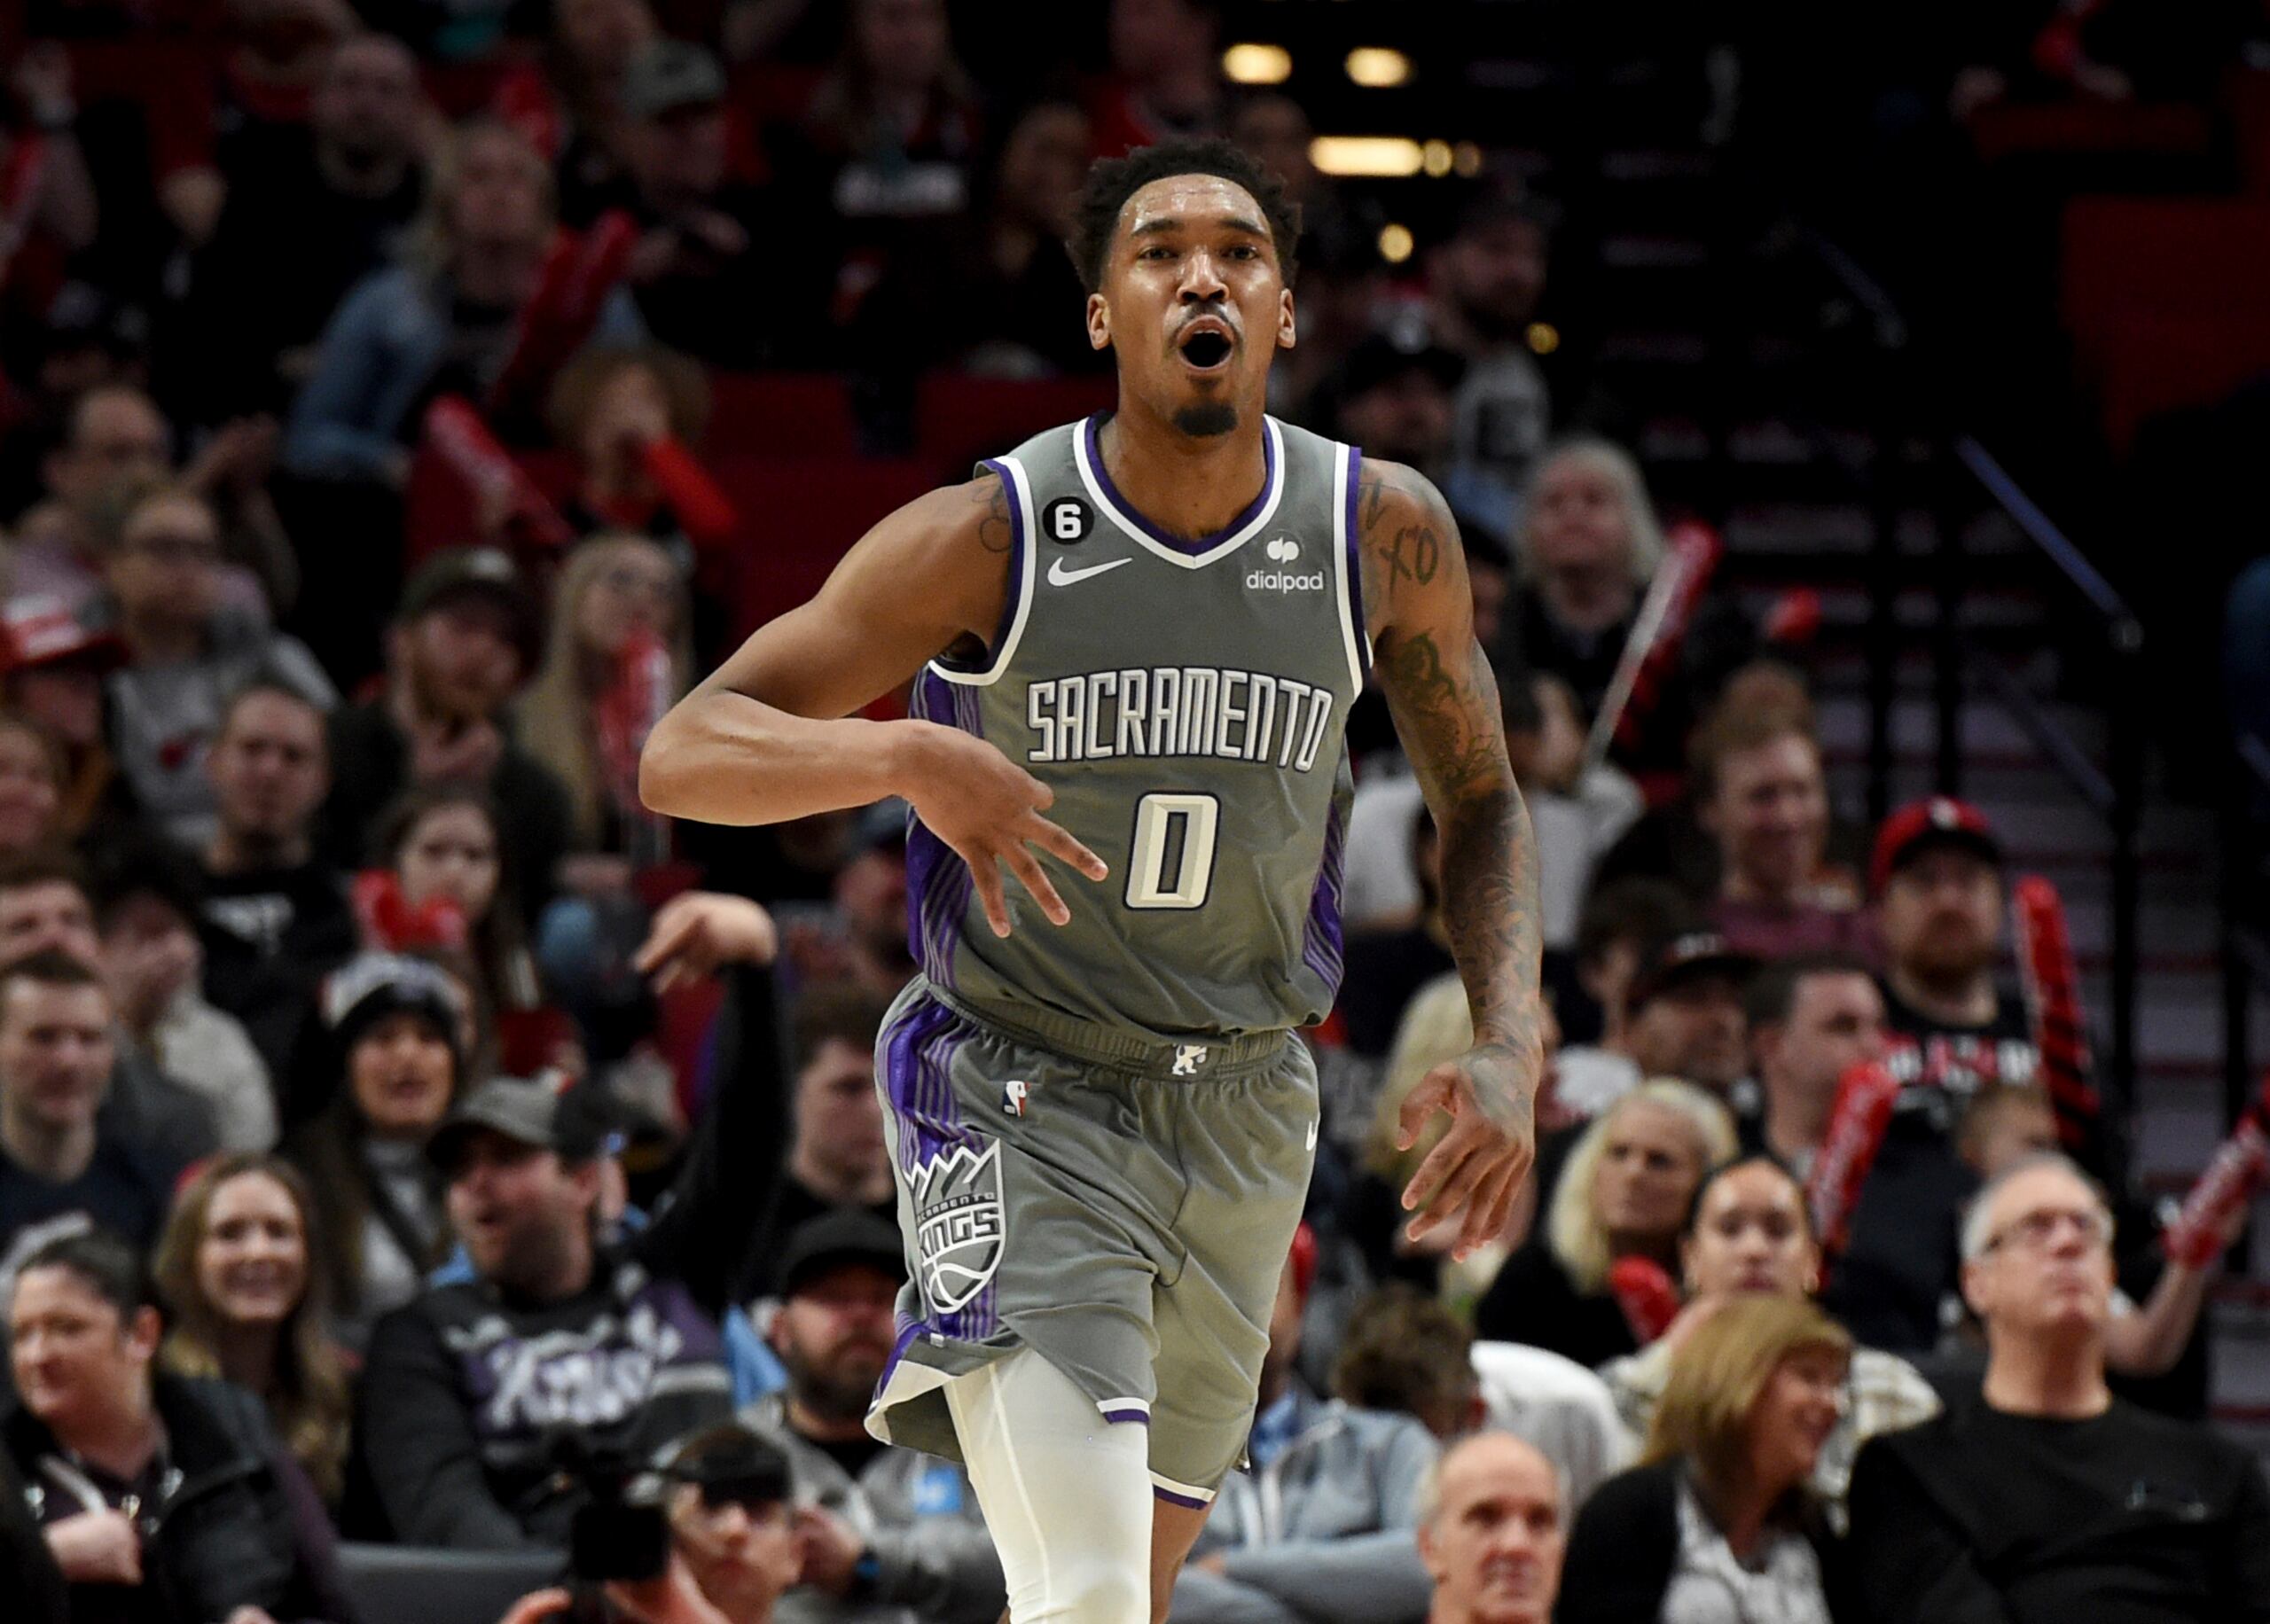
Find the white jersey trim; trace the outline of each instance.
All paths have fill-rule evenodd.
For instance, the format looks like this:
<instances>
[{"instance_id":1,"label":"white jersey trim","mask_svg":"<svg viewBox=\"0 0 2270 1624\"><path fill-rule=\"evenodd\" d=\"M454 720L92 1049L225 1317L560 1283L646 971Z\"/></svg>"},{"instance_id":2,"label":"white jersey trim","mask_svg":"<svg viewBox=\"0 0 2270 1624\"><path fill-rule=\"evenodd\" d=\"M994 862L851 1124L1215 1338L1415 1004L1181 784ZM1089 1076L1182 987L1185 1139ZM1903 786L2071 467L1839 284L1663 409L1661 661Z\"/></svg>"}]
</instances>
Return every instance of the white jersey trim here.
<instances>
[{"instance_id":1,"label":"white jersey trim","mask_svg":"<svg viewBox=\"0 0 2270 1624\"><path fill-rule=\"evenodd\" d=\"M1199 553L1188 553L1160 543L1130 517L1101 484L1089 456L1084 427L1076 425L1072 437L1076 470L1092 500L1121 530L1152 554L1185 570L1197 570L1241 549L1269 522L1279 507L1287 481L1284 449L1280 427L1274 418L1264 416L1271 475L1262 506L1247 524L1213 548Z\"/></svg>"},{"instance_id":2,"label":"white jersey trim","mask_svg":"<svg viewBox=\"0 0 2270 1624\"><path fill-rule=\"evenodd\" d=\"M1355 583L1350 581L1350 539L1348 531L1350 515L1355 505L1355 494L1349 486L1352 475L1350 449L1344 443L1334 444L1333 555L1338 612L1344 652L1349 662L1353 695L1363 692L1372 650L1366 629L1358 627L1354 606Z\"/></svg>"},{"instance_id":3,"label":"white jersey trim","mask_svg":"<svg viewBox=\"0 0 2270 1624\"><path fill-rule=\"evenodd\" d=\"M1034 597L1037 548L1033 504L1029 476L1016 457L1005 455L988 463L1011 486L1014 550L1022 560L1018 574L1009 584L1017 599L1008 631L982 668L975 670L957 669L940 660L932 660L928 668L948 682L962 685L982 687L995 684L1008 668L1028 621Z\"/></svg>"}]
</instances>

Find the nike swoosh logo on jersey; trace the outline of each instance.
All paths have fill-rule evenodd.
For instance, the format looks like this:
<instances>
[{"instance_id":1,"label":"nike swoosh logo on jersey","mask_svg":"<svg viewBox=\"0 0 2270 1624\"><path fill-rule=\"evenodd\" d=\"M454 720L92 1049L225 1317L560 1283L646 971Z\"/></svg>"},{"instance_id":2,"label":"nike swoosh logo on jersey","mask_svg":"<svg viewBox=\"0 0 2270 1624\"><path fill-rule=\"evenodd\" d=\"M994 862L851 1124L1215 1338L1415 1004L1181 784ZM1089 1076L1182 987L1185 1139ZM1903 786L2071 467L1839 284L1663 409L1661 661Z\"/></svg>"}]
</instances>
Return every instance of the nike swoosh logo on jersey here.
<instances>
[{"instance_id":1,"label":"nike swoosh logo on jersey","mask_svg":"<svg viewBox=\"0 0 2270 1624\"><path fill-rule=\"evenodd\" d=\"M1068 569L1064 559L1060 557L1052 563L1047 577L1052 586L1067 586L1119 567L1133 561L1132 557L1124 557L1092 566L1076 569Z\"/></svg>"}]
</instances>

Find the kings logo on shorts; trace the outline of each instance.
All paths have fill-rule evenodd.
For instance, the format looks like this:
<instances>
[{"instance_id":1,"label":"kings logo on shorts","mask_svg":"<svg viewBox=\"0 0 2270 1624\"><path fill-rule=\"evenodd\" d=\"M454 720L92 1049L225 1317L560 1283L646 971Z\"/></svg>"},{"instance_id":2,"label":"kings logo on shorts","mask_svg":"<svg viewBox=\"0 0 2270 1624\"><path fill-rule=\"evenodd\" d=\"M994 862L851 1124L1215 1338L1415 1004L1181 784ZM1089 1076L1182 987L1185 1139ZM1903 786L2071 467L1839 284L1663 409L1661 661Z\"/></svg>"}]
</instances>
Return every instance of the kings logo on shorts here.
<instances>
[{"instance_id":1,"label":"kings logo on shorts","mask_svg":"<svg viewBox=\"0 0 2270 1624\"><path fill-rule=\"evenodd\" d=\"M963 1308L982 1291L998 1268L1005 1232L998 1142L986 1142L982 1151L964 1143L916 1167L912 1176L921 1292L933 1314L951 1314Z\"/></svg>"}]
</instances>

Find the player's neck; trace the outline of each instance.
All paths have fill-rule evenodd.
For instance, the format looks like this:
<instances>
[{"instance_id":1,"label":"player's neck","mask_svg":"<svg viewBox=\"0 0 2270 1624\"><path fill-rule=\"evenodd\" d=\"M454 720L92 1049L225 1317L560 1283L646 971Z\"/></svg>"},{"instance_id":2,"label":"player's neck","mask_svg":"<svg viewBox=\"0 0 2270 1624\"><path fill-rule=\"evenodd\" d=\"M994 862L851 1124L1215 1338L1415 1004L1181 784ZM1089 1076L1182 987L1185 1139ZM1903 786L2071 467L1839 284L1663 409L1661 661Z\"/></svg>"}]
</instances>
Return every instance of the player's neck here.
<instances>
[{"instance_id":1,"label":"player's neck","mask_svg":"<svg viewBox=\"0 0 2270 1624\"><path fill-rule=\"evenodd\" d=\"M1100 428L1099 444L1110 482L1143 517L1176 536L1195 540L1226 528L1260 495L1268 475L1261 403L1241 411L1239 426L1227 434L1201 437L1187 435L1123 398L1120 409Z\"/></svg>"},{"instance_id":2,"label":"player's neck","mask_svg":"<svg viewBox=\"0 0 2270 1624\"><path fill-rule=\"evenodd\" d=\"M1939 1024L1953 1027L1985 1027L1992 1022L1998 1011L1998 1001L1991 970L1953 976L1932 977L1918 973L1907 966L1895 961L1889 968L1888 978L1895 995L1911 1010Z\"/></svg>"}]
</instances>

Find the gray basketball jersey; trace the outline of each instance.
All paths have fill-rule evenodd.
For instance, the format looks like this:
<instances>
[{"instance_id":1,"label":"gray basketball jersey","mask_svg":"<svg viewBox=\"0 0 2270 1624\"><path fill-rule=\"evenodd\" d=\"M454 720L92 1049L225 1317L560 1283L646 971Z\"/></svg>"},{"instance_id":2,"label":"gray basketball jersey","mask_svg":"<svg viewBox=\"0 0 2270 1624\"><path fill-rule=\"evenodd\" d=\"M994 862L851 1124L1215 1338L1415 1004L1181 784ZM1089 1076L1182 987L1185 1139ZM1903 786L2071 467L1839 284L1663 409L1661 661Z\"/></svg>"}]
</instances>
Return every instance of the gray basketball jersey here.
<instances>
[{"instance_id":1,"label":"gray basketball jersey","mask_svg":"<svg viewBox=\"0 0 2270 1624\"><path fill-rule=\"evenodd\" d=\"M912 714L982 736L1054 790L1050 816L1105 860L1111 876L1098 884L1042 855L1073 916L1061 929L1006 875L1014 930L1006 941L992 935L963 862L916 819L909 829L909 927L926 978L962 1003L1013 1019L1051 1016L1164 1040L1273 1031L1320 1020L1332 1006L1342 969L1342 855L1351 789L1344 728L1369 660L1355 550L1357 450L1265 418L1266 475L1260 496L1221 534L1186 543L1152 525L1115 490L1102 463L1096 418L1049 430L981 467L999 476L1009 496L1013 539L1004 618L982 664L933 660L915 683Z\"/></svg>"}]
</instances>

